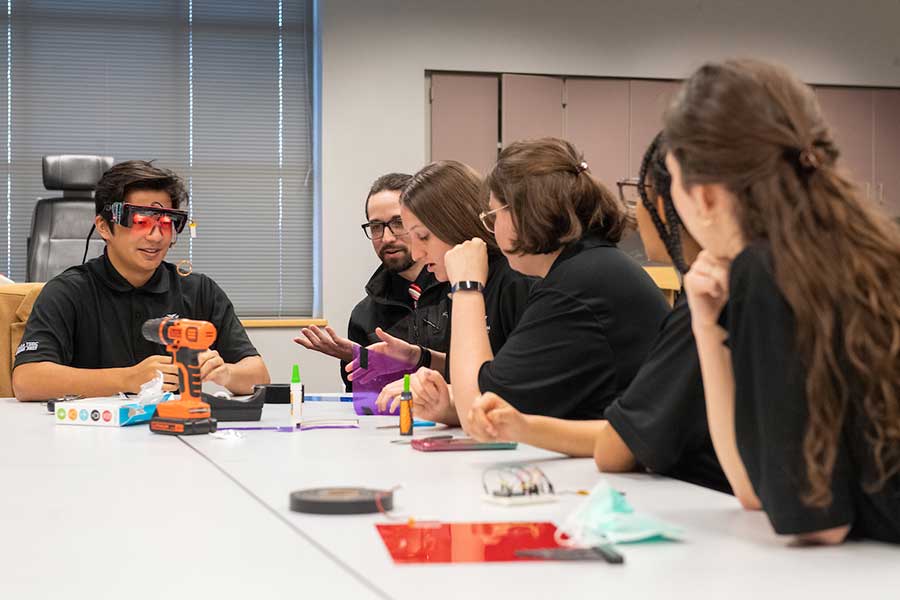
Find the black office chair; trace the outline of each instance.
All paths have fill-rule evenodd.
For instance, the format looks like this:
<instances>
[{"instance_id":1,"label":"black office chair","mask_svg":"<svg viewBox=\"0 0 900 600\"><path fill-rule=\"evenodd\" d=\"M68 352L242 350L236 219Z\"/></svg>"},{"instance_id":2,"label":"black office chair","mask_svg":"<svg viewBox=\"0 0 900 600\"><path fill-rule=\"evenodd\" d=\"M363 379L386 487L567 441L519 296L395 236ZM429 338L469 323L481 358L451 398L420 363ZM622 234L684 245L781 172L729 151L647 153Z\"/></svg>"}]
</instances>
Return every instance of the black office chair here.
<instances>
[{"instance_id":1,"label":"black office chair","mask_svg":"<svg viewBox=\"0 0 900 600\"><path fill-rule=\"evenodd\" d=\"M35 205L28 244L26 277L27 281L48 281L69 267L81 264L86 238L94 222L95 210L93 191L102 174L113 165L113 157L86 155L51 155L43 157L43 184L47 190L62 190L62 197L39 199ZM102 252L104 245L103 239L91 239L87 258L99 256Z\"/></svg>"}]
</instances>

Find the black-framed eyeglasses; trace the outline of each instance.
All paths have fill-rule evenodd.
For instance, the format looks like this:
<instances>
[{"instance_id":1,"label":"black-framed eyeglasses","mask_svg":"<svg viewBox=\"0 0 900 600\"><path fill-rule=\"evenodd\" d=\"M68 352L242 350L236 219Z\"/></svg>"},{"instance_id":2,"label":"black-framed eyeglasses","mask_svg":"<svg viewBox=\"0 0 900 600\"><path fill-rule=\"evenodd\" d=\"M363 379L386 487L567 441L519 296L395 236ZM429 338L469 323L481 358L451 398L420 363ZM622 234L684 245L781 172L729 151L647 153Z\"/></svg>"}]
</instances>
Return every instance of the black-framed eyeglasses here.
<instances>
[{"instance_id":1,"label":"black-framed eyeglasses","mask_svg":"<svg viewBox=\"0 0 900 600\"><path fill-rule=\"evenodd\" d=\"M509 207L508 203L493 210L483 211L478 215L483 225L488 232L493 233L496 221L496 213Z\"/></svg>"},{"instance_id":2,"label":"black-framed eyeglasses","mask_svg":"<svg viewBox=\"0 0 900 600\"><path fill-rule=\"evenodd\" d=\"M361 226L367 237L371 240L377 240L382 239L386 228L390 230L393 235L398 237L408 234L400 217L396 217L387 222L374 220L363 224Z\"/></svg>"},{"instance_id":3,"label":"black-framed eyeglasses","mask_svg":"<svg viewBox=\"0 0 900 600\"><path fill-rule=\"evenodd\" d=\"M652 185L641 181L637 178L630 178L623 180L617 181L618 192L620 200L628 211L632 213L641 201L641 190L648 198L653 196Z\"/></svg>"}]
</instances>

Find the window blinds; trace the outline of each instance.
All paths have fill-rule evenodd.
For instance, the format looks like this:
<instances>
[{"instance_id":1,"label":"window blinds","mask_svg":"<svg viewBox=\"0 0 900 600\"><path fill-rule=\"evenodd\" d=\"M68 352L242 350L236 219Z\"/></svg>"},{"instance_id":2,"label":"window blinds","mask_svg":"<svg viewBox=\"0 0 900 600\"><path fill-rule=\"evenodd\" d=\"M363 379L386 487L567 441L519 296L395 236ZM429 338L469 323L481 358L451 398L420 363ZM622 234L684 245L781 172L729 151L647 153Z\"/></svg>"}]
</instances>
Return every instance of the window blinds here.
<instances>
[{"instance_id":1,"label":"window blinds","mask_svg":"<svg viewBox=\"0 0 900 600\"><path fill-rule=\"evenodd\" d=\"M2 65L7 68L0 112L6 156L5 181L0 182L0 272L8 272L14 280L24 280L27 238L35 199L55 194L42 189L41 157L48 154L73 153L112 155L116 161L150 158L182 175L191 190L191 212L198 225L196 240L184 232L166 260L192 259L195 270L209 275L228 293L241 317L310 316L313 308L313 200L310 62L311 15L307 1L248 2L235 0L164 0L150 3L136 0L8 0L0 37L4 37Z\"/></svg>"}]
</instances>

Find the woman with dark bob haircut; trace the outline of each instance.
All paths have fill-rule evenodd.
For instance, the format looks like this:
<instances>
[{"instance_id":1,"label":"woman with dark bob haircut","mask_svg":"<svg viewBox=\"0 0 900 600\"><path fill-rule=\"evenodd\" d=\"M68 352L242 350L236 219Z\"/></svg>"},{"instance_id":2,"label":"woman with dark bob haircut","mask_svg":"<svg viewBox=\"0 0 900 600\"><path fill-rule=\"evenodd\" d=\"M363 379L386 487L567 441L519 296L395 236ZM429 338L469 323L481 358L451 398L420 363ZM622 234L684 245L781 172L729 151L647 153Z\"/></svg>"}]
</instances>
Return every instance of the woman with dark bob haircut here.
<instances>
[{"instance_id":1,"label":"woman with dark bob haircut","mask_svg":"<svg viewBox=\"0 0 900 600\"><path fill-rule=\"evenodd\" d=\"M492 352L485 324L485 301L482 291L488 272L488 245L480 236L466 241L447 252L444 262L453 295L451 327L450 373L454 387L451 401L457 421L468 430L471 404L483 392L496 392L521 412L571 419L600 419L606 406L629 385L646 356L669 306L655 284L639 265L616 247L627 225L624 205L590 174L587 163L573 145L555 138L516 142L505 148L484 183L488 207L481 219L514 270L541 279L533 287L520 320L498 353ZM417 416L424 418L446 416L445 398Z\"/></svg>"},{"instance_id":2,"label":"woman with dark bob haircut","mask_svg":"<svg viewBox=\"0 0 900 600\"><path fill-rule=\"evenodd\" d=\"M708 429L699 360L691 329L690 312L684 295L680 294L665 319L646 360L627 389L606 408L603 420L575 421L522 413L496 394L488 392L476 399L469 415L469 435L481 441L516 441L577 457L593 456L599 469L604 472L647 471L680 479L721 491L730 492L729 484L717 460ZM700 251L699 246L683 228L674 209L669 191L671 179L665 166L665 142L657 135L645 153L635 187L641 199L635 206L635 218L647 257L652 261L675 264L680 273L685 273Z\"/></svg>"}]
</instances>

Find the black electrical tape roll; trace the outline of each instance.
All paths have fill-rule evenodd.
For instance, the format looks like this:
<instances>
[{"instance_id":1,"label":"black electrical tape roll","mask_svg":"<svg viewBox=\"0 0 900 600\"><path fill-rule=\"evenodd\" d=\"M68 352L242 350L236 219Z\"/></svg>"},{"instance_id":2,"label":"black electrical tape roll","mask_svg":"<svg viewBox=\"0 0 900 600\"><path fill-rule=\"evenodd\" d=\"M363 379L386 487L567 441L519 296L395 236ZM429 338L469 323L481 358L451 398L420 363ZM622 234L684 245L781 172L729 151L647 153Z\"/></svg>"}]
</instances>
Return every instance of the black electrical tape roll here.
<instances>
[{"instance_id":1,"label":"black electrical tape roll","mask_svg":"<svg viewBox=\"0 0 900 600\"><path fill-rule=\"evenodd\" d=\"M295 491L290 494L290 510L297 512L320 514L361 514L382 512L387 512L393 509L393 492L388 490L376 490L364 488L348 487L317 488ZM379 501L381 506L379 510Z\"/></svg>"}]
</instances>

